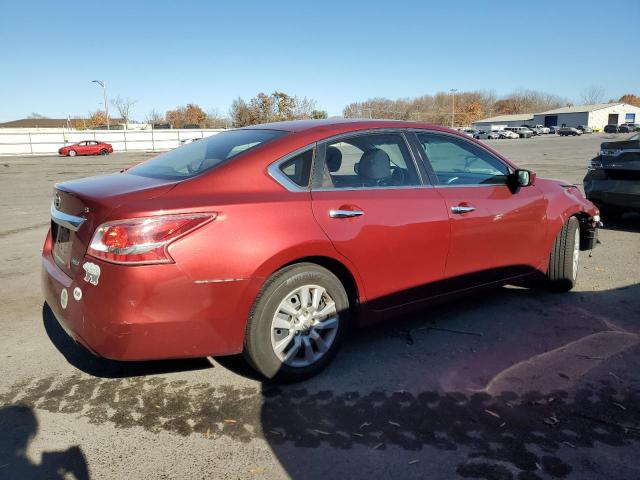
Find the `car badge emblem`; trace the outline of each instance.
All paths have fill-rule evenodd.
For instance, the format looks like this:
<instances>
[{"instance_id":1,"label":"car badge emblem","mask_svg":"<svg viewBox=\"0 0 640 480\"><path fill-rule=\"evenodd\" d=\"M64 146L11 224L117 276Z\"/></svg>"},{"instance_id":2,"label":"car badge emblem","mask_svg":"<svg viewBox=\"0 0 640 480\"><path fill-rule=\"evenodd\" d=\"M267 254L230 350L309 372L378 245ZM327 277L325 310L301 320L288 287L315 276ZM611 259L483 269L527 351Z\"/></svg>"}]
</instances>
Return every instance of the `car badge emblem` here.
<instances>
[{"instance_id":1,"label":"car badge emblem","mask_svg":"<svg viewBox=\"0 0 640 480\"><path fill-rule=\"evenodd\" d=\"M54 207L57 209L59 209L61 205L61 198L59 194L57 192L54 197Z\"/></svg>"}]
</instances>

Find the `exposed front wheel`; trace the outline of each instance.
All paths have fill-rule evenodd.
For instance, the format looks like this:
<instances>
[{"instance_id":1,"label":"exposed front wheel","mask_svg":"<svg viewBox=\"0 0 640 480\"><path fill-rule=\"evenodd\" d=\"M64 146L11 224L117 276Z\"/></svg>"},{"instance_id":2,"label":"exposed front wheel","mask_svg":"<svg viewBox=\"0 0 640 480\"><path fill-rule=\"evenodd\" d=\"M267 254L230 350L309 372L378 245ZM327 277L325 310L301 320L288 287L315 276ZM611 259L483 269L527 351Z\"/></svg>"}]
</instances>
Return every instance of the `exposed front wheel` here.
<instances>
[{"instance_id":1,"label":"exposed front wheel","mask_svg":"<svg viewBox=\"0 0 640 480\"><path fill-rule=\"evenodd\" d=\"M69 150L68 155L68 156L72 157L76 156L76 153L78 153L74 150Z\"/></svg>"},{"instance_id":2,"label":"exposed front wheel","mask_svg":"<svg viewBox=\"0 0 640 480\"><path fill-rule=\"evenodd\" d=\"M107 151L109 150L103 149L100 151L100 155L108 155L109 152Z\"/></svg>"},{"instance_id":3,"label":"exposed front wheel","mask_svg":"<svg viewBox=\"0 0 640 480\"><path fill-rule=\"evenodd\" d=\"M577 218L571 217L563 226L556 238L550 255L547 276L548 284L553 291L564 292L571 290L575 286L577 278L579 265L580 239L580 233L579 222Z\"/></svg>"},{"instance_id":4,"label":"exposed front wheel","mask_svg":"<svg viewBox=\"0 0 640 480\"><path fill-rule=\"evenodd\" d=\"M244 355L252 366L264 376L277 381L292 382L303 380L314 375L324 368L336 354L345 333L349 316L349 302L347 294L340 280L328 270L315 264L305 263L287 267L274 274L265 284L252 309L245 334Z\"/></svg>"}]
</instances>

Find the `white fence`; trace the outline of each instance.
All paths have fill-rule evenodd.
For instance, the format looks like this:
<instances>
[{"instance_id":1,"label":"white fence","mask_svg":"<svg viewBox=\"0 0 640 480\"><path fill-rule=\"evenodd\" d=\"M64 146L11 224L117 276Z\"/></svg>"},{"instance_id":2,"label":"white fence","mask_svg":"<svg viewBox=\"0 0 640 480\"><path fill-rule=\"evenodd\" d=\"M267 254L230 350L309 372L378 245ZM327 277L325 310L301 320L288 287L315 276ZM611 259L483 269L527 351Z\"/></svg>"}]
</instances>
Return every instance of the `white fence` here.
<instances>
[{"instance_id":1,"label":"white fence","mask_svg":"<svg viewBox=\"0 0 640 480\"><path fill-rule=\"evenodd\" d=\"M61 129L39 130L22 130L14 129L7 131L0 130L0 155L33 155L56 154L58 149L66 145L88 140L100 140L111 144L115 151L158 151L176 148L186 139L203 138L219 133L223 129L188 129L126 130L85 130L81 131Z\"/></svg>"}]
</instances>

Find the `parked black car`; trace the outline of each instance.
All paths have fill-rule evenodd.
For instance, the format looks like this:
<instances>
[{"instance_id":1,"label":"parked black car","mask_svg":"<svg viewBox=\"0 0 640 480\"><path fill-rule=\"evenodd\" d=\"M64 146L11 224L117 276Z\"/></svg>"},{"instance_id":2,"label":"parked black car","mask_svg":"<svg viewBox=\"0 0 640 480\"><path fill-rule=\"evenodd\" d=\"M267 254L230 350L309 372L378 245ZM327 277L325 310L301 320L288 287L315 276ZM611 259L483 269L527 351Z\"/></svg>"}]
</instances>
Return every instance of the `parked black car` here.
<instances>
[{"instance_id":1,"label":"parked black car","mask_svg":"<svg viewBox=\"0 0 640 480\"><path fill-rule=\"evenodd\" d=\"M640 132L626 140L602 143L600 155L592 160L583 182L586 197L598 206L604 219L608 218L614 220L619 219L626 211L640 211Z\"/></svg>"},{"instance_id":2,"label":"parked black car","mask_svg":"<svg viewBox=\"0 0 640 480\"><path fill-rule=\"evenodd\" d=\"M571 127L562 127L558 130L558 134L561 136L577 136L582 135L583 132L581 130Z\"/></svg>"},{"instance_id":3,"label":"parked black car","mask_svg":"<svg viewBox=\"0 0 640 480\"><path fill-rule=\"evenodd\" d=\"M628 124L624 124L620 125L618 129L619 133L631 133L637 131L637 129L636 124L630 123Z\"/></svg>"},{"instance_id":4,"label":"parked black car","mask_svg":"<svg viewBox=\"0 0 640 480\"><path fill-rule=\"evenodd\" d=\"M618 125L613 124L609 124L604 127L604 132L607 133L617 133L619 132L619 128Z\"/></svg>"}]
</instances>

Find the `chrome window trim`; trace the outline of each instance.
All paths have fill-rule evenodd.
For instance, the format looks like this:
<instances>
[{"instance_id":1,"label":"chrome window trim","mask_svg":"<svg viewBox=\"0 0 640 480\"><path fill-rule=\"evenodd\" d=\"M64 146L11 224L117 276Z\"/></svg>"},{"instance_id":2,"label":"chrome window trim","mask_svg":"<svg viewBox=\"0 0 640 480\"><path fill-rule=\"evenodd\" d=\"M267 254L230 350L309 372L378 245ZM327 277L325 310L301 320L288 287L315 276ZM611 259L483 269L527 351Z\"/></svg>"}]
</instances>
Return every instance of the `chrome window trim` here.
<instances>
[{"instance_id":1,"label":"chrome window trim","mask_svg":"<svg viewBox=\"0 0 640 480\"><path fill-rule=\"evenodd\" d=\"M317 142L314 143L301 147L271 163L267 168L267 172L273 179L287 190L291 192L310 192L313 169L313 164L315 163L316 147ZM306 188L300 186L291 180L288 176L284 174L280 168L281 164L285 163L292 158L305 152L310 149L313 149L312 164L308 184Z\"/></svg>"},{"instance_id":2,"label":"chrome window trim","mask_svg":"<svg viewBox=\"0 0 640 480\"><path fill-rule=\"evenodd\" d=\"M330 143L342 141L345 139L364 135L387 134L393 133L401 136L408 151L420 183L419 185L397 186L363 187L328 188L318 187L312 187L312 192L350 191L370 191L393 190L405 190L429 188L433 188L432 182L426 182L419 167L418 161L415 157L409 140L406 136L407 128L403 127L386 127L384 128L355 130L335 135L318 140L317 144L323 144L327 145Z\"/></svg>"},{"instance_id":3,"label":"chrome window trim","mask_svg":"<svg viewBox=\"0 0 640 480\"><path fill-rule=\"evenodd\" d=\"M338 191L369 191L392 190L410 190L430 188L434 188L434 185L417 185L413 186L392 186L370 187L357 187L335 188L313 188L312 192Z\"/></svg>"},{"instance_id":4,"label":"chrome window trim","mask_svg":"<svg viewBox=\"0 0 640 480\"><path fill-rule=\"evenodd\" d=\"M64 213L56 209L52 203L51 208L51 218L55 223L72 231L78 231L81 226L86 220L85 218L79 217Z\"/></svg>"},{"instance_id":5,"label":"chrome window trim","mask_svg":"<svg viewBox=\"0 0 640 480\"><path fill-rule=\"evenodd\" d=\"M462 137L462 136L443 131L424 129L415 129L408 129L416 134L419 133L425 133L445 136L455 138L471 144L478 147L489 155L497 160L507 168L510 174L514 173L512 167L483 146ZM508 188L509 185L500 183L494 184L476 184L452 185L437 183L432 186L435 188L485 188L491 187L492 188L503 186ZM424 155L427 162L430 162L425 151Z\"/></svg>"}]
</instances>

